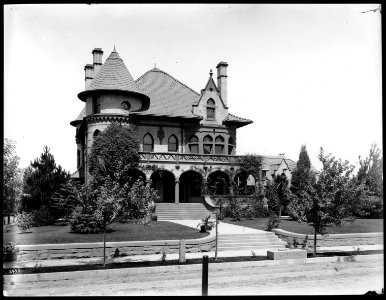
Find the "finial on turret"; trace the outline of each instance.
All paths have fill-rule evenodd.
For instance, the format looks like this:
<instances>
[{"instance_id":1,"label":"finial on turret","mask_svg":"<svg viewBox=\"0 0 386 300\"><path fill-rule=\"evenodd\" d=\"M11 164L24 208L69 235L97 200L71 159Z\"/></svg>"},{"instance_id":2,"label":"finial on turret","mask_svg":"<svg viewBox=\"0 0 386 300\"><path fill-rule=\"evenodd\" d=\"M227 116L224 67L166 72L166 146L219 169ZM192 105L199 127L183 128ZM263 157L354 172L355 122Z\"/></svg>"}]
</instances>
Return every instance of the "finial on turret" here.
<instances>
[{"instance_id":1,"label":"finial on turret","mask_svg":"<svg viewBox=\"0 0 386 300\"><path fill-rule=\"evenodd\" d=\"M210 70L210 74L209 72L210 76L211 78L213 74L212 69L210 69Z\"/></svg>"},{"instance_id":2,"label":"finial on turret","mask_svg":"<svg viewBox=\"0 0 386 300\"><path fill-rule=\"evenodd\" d=\"M116 52L116 49L114 44L114 48L113 52Z\"/></svg>"}]
</instances>

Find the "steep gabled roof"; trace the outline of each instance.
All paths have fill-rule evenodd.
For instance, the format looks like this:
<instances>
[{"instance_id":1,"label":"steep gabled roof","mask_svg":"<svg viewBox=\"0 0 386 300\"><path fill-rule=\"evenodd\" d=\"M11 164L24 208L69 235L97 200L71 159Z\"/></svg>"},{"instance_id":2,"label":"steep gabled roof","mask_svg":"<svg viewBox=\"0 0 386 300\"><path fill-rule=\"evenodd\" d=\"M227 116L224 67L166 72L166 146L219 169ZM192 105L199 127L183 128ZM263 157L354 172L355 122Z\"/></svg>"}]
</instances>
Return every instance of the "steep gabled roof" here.
<instances>
[{"instance_id":1,"label":"steep gabled roof","mask_svg":"<svg viewBox=\"0 0 386 300\"><path fill-rule=\"evenodd\" d=\"M132 112L132 114L149 115L155 115L176 117L195 118L199 119L203 118L192 113L192 104L199 100L200 95L196 92L167 73L157 68L153 68L144 74L135 81L137 87L144 91L150 98L150 106L147 110L139 112Z\"/></svg>"},{"instance_id":2,"label":"steep gabled roof","mask_svg":"<svg viewBox=\"0 0 386 300\"><path fill-rule=\"evenodd\" d=\"M291 172L297 167L297 163L290 159L288 159L286 158L285 160Z\"/></svg>"},{"instance_id":3,"label":"steep gabled roof","mask_svg":"<svg viewBox=\"0 0 386 300\"><path fill-rule=\"evenodd\" d=\"M126 67L123 61L118 54L115 49L106 60L86 90L78 94L79 99L84 101L87 94L94 91L104 91L108 90L113 91L118 91L128 93L133 93L148 99L149 97L139 88L137 86L133 78Z\"/></svg>"}]
</instances>

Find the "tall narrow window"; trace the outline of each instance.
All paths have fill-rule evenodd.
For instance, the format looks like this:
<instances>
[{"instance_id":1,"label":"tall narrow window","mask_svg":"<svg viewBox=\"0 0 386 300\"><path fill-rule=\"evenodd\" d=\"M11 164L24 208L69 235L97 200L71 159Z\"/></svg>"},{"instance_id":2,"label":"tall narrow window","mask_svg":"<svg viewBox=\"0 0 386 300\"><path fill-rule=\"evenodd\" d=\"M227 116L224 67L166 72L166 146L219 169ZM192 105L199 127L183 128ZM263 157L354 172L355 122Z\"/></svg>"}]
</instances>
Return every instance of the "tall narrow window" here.
<instances>
[{"instance_id":1,"label":"tall narrow window","mask_svg":"<svg viewBox=\"0 0 386 300\"><path fill-rule=\"evenodd\" d=\"M80 151L78 148L77 153L77 166L79 169L80 165Z\"/></svg>"},{"instance_id":2,"label":"tall narrow window","mask_svg":"<svg viewBox=\"0 0 386 300\"><path fill-rule=\"evenodd\" d=\"M221 136L217 136L215 139L215 154L224 154L224 138Z\"/></svg>"},{"instance_id":3,"label":"tall narrow window","mask_svg":"<svg viewBox=\"0 0 386 300\"><path fill-rule=\"evenodd\" d=\"M148 133L144 136L143 141L143 151L146 152L153 152L154 146L154 142L152 136Z\"/></svg>"},{"instance_id":4,"label":"tall narrow window","mask_svg":"<svg viewBox=\"0 0 386 300\"><path fill-rule=\"evenodd\" d=\"M207 109L206 107L207 115L207 119L215 119L215 103L213 99L209 99L207 102Z\"/></svg>"},{"instance_id":5,"label":"tall narrow window","mask_svg":"<svg viewBox=\"0 0 386 300\"><path fill-rule=\"evenodd\" d=\"M98 102L98 98L100 97L94 96L92 99L93 108L93 112L94 114L99 113L100 113L100 103Z\"/></svg>"},{"instance_id":6,"label":"tall narrow window","mask_svg":"<svg viewBox=\"0 0 386 300\"><path fill-rule=\"evenodd\" d=\"M207 135L208 136L205 136L203 140L203 144L204 154L212 154L213 142L213 138L211 136Z\"/></svg>"},{"instance_id":7,"label":"tall narrow window","mask_svg":"<svg viewBox=\"0 0 386 300\"><path fill-rule=\"evenodd\" d=\"M189 152L191 153L195 153L195 154L199 153L198 142L198 140L197 136L194 135L189 138Z\"/></svg>"},{"instance_id":8,"label":"tall narrow window","mask_svg":"<svg viewBox=\"0 0 386 300\"><path fill-rule=\"evenodd\" d=\"M171 152L177 152L178 150L178 141L175 135L171 135L169 138L168 143L168 151Z\"/></svg>"},{"instance_id":9,"label":"tall narrow window","mask_svg":"<svg viewBox=\"0 0 386 300\"><path fill-rule=\"evenodd\" d=\"M234 145L234 141L232 137L230 137L228 141L228 155L232 155L233 153Z\"/></svg>"}]
</instances>

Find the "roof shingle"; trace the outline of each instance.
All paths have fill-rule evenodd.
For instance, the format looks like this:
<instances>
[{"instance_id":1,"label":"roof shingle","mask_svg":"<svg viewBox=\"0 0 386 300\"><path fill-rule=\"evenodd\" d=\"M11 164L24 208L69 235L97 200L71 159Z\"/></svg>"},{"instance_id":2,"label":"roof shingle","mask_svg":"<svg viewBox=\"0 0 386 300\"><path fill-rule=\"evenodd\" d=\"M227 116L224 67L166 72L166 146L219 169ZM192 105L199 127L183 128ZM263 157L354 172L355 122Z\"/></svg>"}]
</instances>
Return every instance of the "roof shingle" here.
<instances>
[{"instance_id":1,"label":"roof shingle","mask_svg":"<svg viewBox=\"0 0 386 300\"><path fill-rule=\"evenodd\" d=\"M118 54L115 49L106 60L86 90L78 94L78 97L83 101L86 93L91 91L104 90L111 90L118 91L131 92L142 95L147 96L140 88L138 88L133 78L126 67L123 61Z\"/></svg>"},{"instance_id":2,"label":"roof shingle","mask_svg":"<svg viewBox=\"0 0 386 300\"><path fill-rule=\"evenodd\" d=\"M154 68L147 72L139 78L136 81L137 86L142 90L150 97L150 107L146 111L142 111L138 114L145 115L162 115L176 117L180 117L201 118L192 112L192 104L199 100L200 94L199 94L187 86L165 72L157 68Z\"/></svg>"}]
</instances>

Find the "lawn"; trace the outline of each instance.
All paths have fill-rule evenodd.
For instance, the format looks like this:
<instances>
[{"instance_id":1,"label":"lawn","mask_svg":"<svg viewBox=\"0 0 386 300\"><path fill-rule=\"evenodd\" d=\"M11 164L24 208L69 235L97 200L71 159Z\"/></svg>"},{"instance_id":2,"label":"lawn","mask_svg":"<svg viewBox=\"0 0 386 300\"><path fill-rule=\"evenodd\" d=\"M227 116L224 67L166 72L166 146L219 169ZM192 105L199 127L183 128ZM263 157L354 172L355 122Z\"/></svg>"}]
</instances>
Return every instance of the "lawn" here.
<instances>
[{"instance_id":1,"label":"lawn","mask_svg":"<svg viewBox=\"0 0 386 300\"><path fill-rule=\"evenodd\" d=\"M345 223L341 226L328 226L326 229L329 234L354 233L383 232L383 219L357 219L352 223ZM288 231L296 233L307 234L313 234L314 232L312 225L308 224L300 224L296 221L292 220L282 220L282 223L279 228ZM253 228L262 230L266 230L266 225L268 221L268 218L257 218L253 220L249 220L235 221L230 218L225 218L222 222Z\"/></svg>"},{"instance_id":2,"label":"lawn","mask_svg":"<svg viewBox=\"0 0 386 300\"><path fill-rule=\"evenodd\" d=\"M136 241L161 240L197 239L208 235L208 233L201 233L196 229L170 222L162 221L152 221L149 226L141 226L134 224L124 224L116 223L111 226L114 231L106 234L106 241L109 242ZM5 230L10 230L3 233L3 243L9 241L14 241L18 245L45 244L68 243L74 243L103 242L103 234L83 234L71 233L71 229L69 225L63 226L54 225L52 226L32 227L28 233L23 233L15 226L6 227Z\"/></svg>"}]
</instances>

